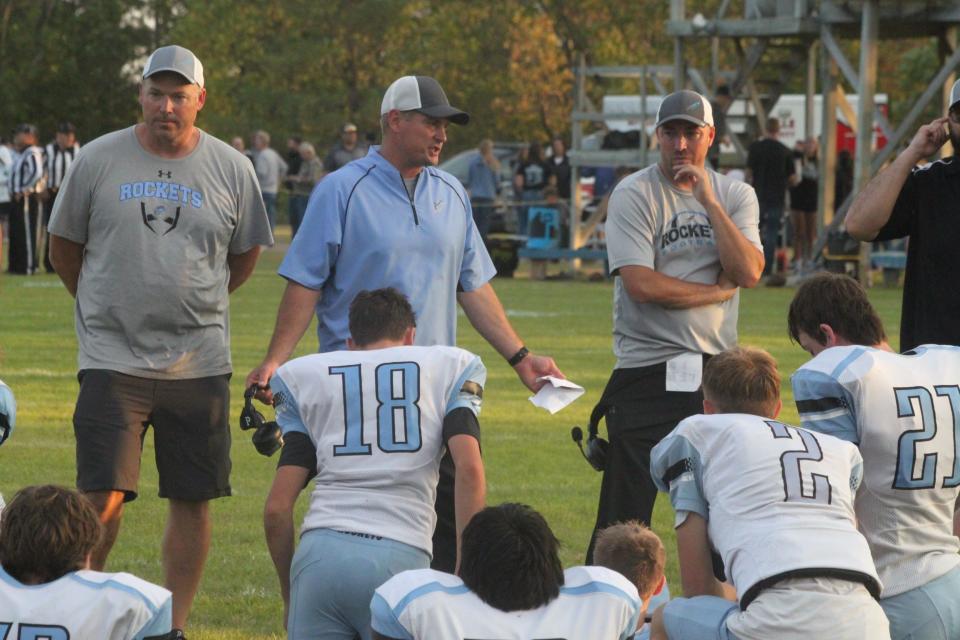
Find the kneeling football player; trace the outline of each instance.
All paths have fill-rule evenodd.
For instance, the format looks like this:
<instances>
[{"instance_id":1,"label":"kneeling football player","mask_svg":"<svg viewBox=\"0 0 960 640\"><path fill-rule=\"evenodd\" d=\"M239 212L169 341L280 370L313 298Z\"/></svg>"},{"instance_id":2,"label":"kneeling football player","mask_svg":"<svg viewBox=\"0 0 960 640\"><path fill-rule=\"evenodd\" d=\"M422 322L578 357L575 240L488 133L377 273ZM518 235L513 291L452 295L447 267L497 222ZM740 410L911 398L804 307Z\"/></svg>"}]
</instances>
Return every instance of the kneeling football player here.
<instances>
[{"instance_id":1,"label":"kneeling football player","mask_svg":"<svg viewBox=\"0 0 960 640\"><path fill-rule=\"evenodd\" d=\"M168 590L125 573L106 573L89 570L92 552L102 537L103 527L92 504L75 490L51 485L23 487L13 498L0 518L0 638L64 640L71 638L118 640L175 640L182 637L181 631L172 632L172 596Z\"/></svg>"},{"instance_id":2,"label":"kneeling football player","mask_svg":"<svg viewBox=\"0 0 960 640\"><path fill-rule=\"evenodd\" d=\"M541 515L526 505L508 503L485 509L474 516L463 533L460 577L430 569L407 571L396 576L377 589L370 606L375 640L420 640L478 638L518 639L545 638L563 638L567 640L623 640L634 637L641 607L636 588L623 576L613 570L593 566L562 569L558 553L559 543Z\"/></svg>"},{"instance_id":3,"label":"kneeling football player","mask_svg":"<svg viewBox=\"0 0 960 640\"><path fill-rule=\"evenodd\" d=\"M854 513L854 495L862 476L862 459L855 446L836 438L787 425L775 419L781 407L779 374L774 359L762 350L737 347L714 356L706 365L703 378L704 414L685 419L653 450L651 472L660 491L668 491L676 514L675 528L684 598L677 598L654 612L651 637L655 640L830 638L836 640L889 640L889 623L877 601L881 587L866 539L857 531ZM730 583L720 583L714 576L710 548L721 554Z\"/></svg>"},{"instance_id":4,"label":"kneeling football player","mask_svg":"<svg viewBox=\"0 0 960 640\"><path fill-rule=\"evenodd\" d=\"M376 587L400 571L430 566L435 517L434 506L441 457L448 448L455 465L455 507L458 534L485 502L485 480L480 452L478 416L486 371L478 356L453 346L413 346L416 319L408 300L394 288L360 292L349 307L350 350L316 354L294 359L280 367L270 382L284 446L264 514L267 541L280 581L289 639L370 637L370 601ZM316 476L298 547L294 553L293 509L298 495L312 476Z\"/></svg>"}]
</instances>

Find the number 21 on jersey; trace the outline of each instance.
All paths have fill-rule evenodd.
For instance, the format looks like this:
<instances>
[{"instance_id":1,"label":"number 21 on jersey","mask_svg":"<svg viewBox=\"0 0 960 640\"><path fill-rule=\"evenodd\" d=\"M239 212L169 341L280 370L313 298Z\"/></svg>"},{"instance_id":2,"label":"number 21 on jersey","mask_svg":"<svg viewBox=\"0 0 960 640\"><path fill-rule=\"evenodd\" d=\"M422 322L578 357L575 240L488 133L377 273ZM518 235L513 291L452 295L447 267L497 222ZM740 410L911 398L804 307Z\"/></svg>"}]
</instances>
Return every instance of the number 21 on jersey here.
<instances>
[{"instance_id":1,"label":"number 21 on jersey","mask_svg":"<svg viewBox=\"0 0 960 640\"><path fill-rule=\"evenodd\" d=\"M917 445L934 439L937 434L939 424L937 418L933 395L926 387L894 388L898 418L914 418L919 414L922 428L906 431L899 437L896 469L893 482L893 488L907 490L936 488L938 459L943 454L935 452L924 453L922 457L920 475L914 474L918 454ZM960 450L960 388L956 385L935 385L933 389L937 397L947 398L952 414L944 423L949 425L953 434L953 467L949 469L950 475L943 478L942 487L953 488L960 485L960 459L957 454Z\"/></svg>"},{"instance_id":2,"label":"number 21 on jersey","mask_svg":"<svg viewBox=\"0 0 960 640\"><path fill-rule=\"evenodd\" d=\"M373 382L376 400L377 446L384 453L417 452L421 446L420 375L419 365L415 362L382 363L376 368ZM334 446L334 456L371 455L372 450L370 442L364 441L363 426L365 421L363 404L364 382L360 365L330 366L329 374L342 377L345 431L343 443Z\"/></svg>"}]
</instances>

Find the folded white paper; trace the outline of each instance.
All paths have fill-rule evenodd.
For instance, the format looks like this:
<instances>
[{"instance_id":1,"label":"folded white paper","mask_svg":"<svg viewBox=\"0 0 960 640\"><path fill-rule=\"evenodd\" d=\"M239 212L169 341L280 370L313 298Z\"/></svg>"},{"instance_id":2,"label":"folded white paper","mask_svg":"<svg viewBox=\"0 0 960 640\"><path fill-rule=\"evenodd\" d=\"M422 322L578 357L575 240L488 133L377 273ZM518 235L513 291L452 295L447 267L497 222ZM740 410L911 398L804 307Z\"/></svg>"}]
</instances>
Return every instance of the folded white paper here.
<instances>
[{"instance_id":1,"label":"folded white paper","mask_svg":"<svg viewBox=\"0 0 960 640\"><path fill-rule=\"evenodd\" d=\"M534 405L545 409L553 414L567 406L585 393L584 388L568 380L550 376L545 376L537 379L548 382L534 396L528 398Z\"/></svg>"}]
</instances>

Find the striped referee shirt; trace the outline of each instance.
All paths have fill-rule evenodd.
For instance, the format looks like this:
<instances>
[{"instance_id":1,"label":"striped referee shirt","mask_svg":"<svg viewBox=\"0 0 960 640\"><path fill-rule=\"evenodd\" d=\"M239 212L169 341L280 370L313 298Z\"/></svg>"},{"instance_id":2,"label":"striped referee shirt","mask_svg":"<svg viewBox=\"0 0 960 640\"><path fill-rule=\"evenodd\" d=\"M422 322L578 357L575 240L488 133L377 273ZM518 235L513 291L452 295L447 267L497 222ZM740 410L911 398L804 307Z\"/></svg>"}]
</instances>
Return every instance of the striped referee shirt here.
<instances>
[{"instance_id":1,"label":"striped referee shirt","mask_svg":"<svg viewBox=\"0 0 960 640\"><path fill-rule=\"evenodd\" d=\"M75 143L70 147L63 149L54 141L45 147L44 154L46 166L47 182L47 188L53 190L59 189L67 172L73 161L80 147L79 143Z\"/></svg>"},{"instance_id":2,"label":"striped referee shirt","mask_svg":"<svg viewBox=\"0 0 960 640\"><path fill-rule=\"evenodd\" d=\"M44 171L43 152L40 147L33 145L28 147L18 154L14 162L9 184L11 194L28 192L33 193L39 191L38 187L42 186L42 180Z\"/></svg>"}]
</instances>

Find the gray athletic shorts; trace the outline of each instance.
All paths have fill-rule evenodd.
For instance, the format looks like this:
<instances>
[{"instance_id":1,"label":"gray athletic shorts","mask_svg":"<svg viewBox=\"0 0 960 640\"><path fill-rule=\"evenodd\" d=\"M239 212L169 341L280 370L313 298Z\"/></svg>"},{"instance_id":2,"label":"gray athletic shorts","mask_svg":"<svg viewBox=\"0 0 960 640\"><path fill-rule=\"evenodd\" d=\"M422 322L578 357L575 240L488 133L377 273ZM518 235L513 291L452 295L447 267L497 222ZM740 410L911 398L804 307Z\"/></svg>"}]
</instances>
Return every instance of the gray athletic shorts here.
<instances>
[{"instance_id":1,"label":"gray athletic shorts","mask_svg":"<svg viewBox=\"0 0 960 640\"><path fill-rule=\"evenodd\" d=\"M358 636L363 640L371 639L371 616L370 603L377 587L402 571L425 568L430 565L430 556L426 551L388 538L324 529L312 529L303 533L293 558L290 575L291 584L290 607L287 627L289 640L352 640Z\"/></svg>"},{"instance_id":2,"label":"gray athletic shorts","mask_svg":"<svg viewBox=\"0 0 960 640\"><path fill-rule=\"evenodd\" d=\"M229 476L230 472L229 387L230 374L188 380L160 380L137 377L107 370L89 369L79 372L80 389L73 420L76 440L77 488L84 492L117 490L125 492L125 501L136 499L143 443L148 427L154 426L155 459L159 473L159 497L189 501L202 501L230 495Z\"/></svg>"}]
</instances>

